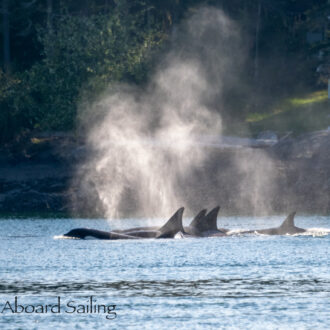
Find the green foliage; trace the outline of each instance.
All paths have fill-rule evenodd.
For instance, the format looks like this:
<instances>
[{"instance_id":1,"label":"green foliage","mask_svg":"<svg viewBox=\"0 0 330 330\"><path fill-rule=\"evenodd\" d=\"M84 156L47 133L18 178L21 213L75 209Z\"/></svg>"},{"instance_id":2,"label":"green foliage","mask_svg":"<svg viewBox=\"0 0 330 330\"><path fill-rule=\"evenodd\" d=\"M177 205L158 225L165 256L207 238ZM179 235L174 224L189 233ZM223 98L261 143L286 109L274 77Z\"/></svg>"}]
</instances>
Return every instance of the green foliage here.
<instances>
[{"instance_id":1,"label":"green foliage","mask_svg":"<svg viewBox=\"0 0 330 330\"><path fill-rule=\"evenodd\" d=\"M327 129L330 125L329 110L329 103L327 91L323 90L317 92L309 93L281 100L280 102L266 111L262 112L248 114L246 118L246 122L249 126L251 131L256 134L261 131L272 130L282 134L289 131L293 132L295 134L300 134L304 132Z\"/></svg>"},{"instance_id":2,"label":"green foliage","mask_svg":"<svg viewBox=\"0 0 330 330\"><path fill-rule=\"evenodd\" d=\"M145 78L148 70L148 61L151 50L157 48L164 38L156 24L151 28L144 24L143 12L124 16L118 11L114 11L111 15L75 16L66 15L59 18L51 29L39 28L39 38L43 48L43 59L35 64L31 68L20 75L20 81L13 78L6 78L2 74L1 79L6 81L1 88L0 100L6 110L3 115L0 126L7 126L9 121L15 121L20 118L18 125L14 130L21 128L48 130L68 130L74 128L78 101L82 93L93 98L111 83L126 81L141 83Z\"/></svg>"},{"instance_id":3,"label":"green foliage","mask_svg":"<svg viewBox=\"0 0 330 330\"><path fill-rule=\"evenodd\" d=\"M157 50L170 32L172 26L188 15L193 6L197 11L200 5L213 5L221 8L241 26L249 50L246 72L242 74L251 88L246 88L246 92L232 90L223 96L229 100L227 110L229 115L236 108L235 117L240 120L249 112L258 112L254 99L271 93L265 103L273 103L276 98L292 92L296 85L314 85L317 79L315 73L316 67L323 72L323 83L328 80L329 57L329 25L328 16L330 8L328 0L281 0L277 1L263 0L258 1L246 0L219 1L215 0L179 0L157 1L150 0L76 1L70 0L62 1L29 1L9 0L11 66L12 70L11 76L0 71L0 143L9 140L27 130L69 130L74 128L77 118L77 105L83 97L91 100L108 87L119 82L132 82L142 85L154 64L152 60L153 51ZM310 45L306 42L306 32L323 30L325 37L321 42ZM253 80L256 64L258 64L258 80ZM5 34L3 27L0 31L0 40ZM261 116L257 115L255 119L267 117L263 111ZM255 31L260 22L258 39ZM256 52L256 40L258 40L258 59ZM0 53L0 61L3 67L3 60ZM255 128L261 120L254 122ZM322 63L319 58L323 54Z\"/></svg>"},{"instance_id":4,"label":"green foliage","mask_svg":"<svg viewBox=\"0 0 330 330\"><path fill-rule=\"evenodd\" d=\"M5 139L5 137L9 136L10 132L9 128L11 124L9 112L7 107L5 107L5 103L13 103L13 92L18 84L14 79L6 76L0 68L0 106L2 110L0 113L0 141ZM16 117L14 112L10 115L13 117Z\"/></svg>"},{"instance_id":5,"label":"green foliage","mask_svg":"<svg viewBox=\"0 0 330 330\"><path fill-rule=\"evenodd\" d=\"M142 81L146 73L145 67L145 59L147 51L159 43L157 31L145 31L138 28L139 21L135 18L131 20L128 26L127 19L122 18L117 12L112 15L100 15L88 17L76 17L66 16L57 21L56 32L43 31L41 38L44 48L44 60L33 67L30 71L29 80L32 93L39 93L35 99L41 101L38 121L42 128L55 129L69 129L73 127L78 99L82 90L86 90L90 95L94 95L102 91L109 83L128 80Z\"/></svg>"}]
</instances>

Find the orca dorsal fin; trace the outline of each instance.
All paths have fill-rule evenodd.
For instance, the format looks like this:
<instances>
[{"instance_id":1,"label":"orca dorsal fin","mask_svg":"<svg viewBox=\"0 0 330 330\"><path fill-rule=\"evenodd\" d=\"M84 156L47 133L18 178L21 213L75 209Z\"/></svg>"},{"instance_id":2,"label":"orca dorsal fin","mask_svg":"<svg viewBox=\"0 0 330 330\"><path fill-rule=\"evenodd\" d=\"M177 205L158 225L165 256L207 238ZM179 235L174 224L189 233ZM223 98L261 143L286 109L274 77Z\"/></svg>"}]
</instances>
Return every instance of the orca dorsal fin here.
<instances>
[{"instance_id":1,"label":"orca dorsal fin","mask_svg":"<svg viewBox=\"0 0 330 330\"><path fill-rule=\"evenodd\" d=\"M217 218L220 208L220 206L218 206L213 209L206 215L205 220L207 226L207 230L218 230L217 225Z\"/></svg>"},{"instance_id":2,"label":"orca dorsal fin","mask_svg":"<svg viewBox=\"0 0 330 330\"><path fill-rule=\"evenodd\" d=\"M296 212L292 212L292 214L291 212L283 222L280 227L295 227L294 223L294 219Z\"/></svg>"},{"instance_id":3,"label":"orca dorsal fin","mask_svg":"<svg viewBox=\"0 0 330 330\"><path fill-rule=\"evenodd\" d=\"M203 209L196 215L190 224L189 227L198 229L200 231L202 229L206 230L205 229L205 224L204 220L207 210L205 209Z\"/></svg>"},{"instance_id":4,"label":"orca dorsal fin","mask_svg":"<svg viewBox=\"0 0 330 330\"><path fill-rule=\"evenodd\" d=\"M173 216L157 231L161 232L155 237L158 238L172 238L180 231L184 232L182 223L182 219L184 208L185 207L181 207L181 208L177 210Z\"/></svg>"}]
</instances>

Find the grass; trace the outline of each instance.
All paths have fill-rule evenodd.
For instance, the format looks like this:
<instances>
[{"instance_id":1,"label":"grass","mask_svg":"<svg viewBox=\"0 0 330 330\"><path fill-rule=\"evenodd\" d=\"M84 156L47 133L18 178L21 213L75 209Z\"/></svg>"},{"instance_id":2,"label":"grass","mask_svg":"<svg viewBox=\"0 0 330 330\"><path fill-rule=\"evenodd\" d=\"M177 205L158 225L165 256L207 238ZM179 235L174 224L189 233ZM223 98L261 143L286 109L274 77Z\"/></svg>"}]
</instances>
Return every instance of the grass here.
<instances>
[{"instance_id":1,"label":"grass","mask_svg":"<svg viewBox=\"0 0 330 330\"><path fill-rule=\"evenodd\" d=\"M295 134L299 134L313 131L327 129L330 125L330 101L326 90L309 93L301 97L295 97L282 100L274 107L265 112L260 112L250 113L245 117L245 121L253 135L261 131L270 130L274 131L280 134L290 131Z\"/></svg>"}]
</instances>

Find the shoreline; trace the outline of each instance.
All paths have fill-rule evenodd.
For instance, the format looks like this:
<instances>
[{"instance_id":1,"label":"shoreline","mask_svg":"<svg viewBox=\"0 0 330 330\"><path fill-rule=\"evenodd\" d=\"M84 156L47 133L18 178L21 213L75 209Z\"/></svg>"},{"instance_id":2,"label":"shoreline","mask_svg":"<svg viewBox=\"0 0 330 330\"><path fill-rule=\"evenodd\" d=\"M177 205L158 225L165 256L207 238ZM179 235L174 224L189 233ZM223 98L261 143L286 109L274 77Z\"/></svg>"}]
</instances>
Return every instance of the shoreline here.
<instances>
[{"instance_id":1,"label":"shoreline","mask_svg":"<svg viewBox=\"0 0 330 330\"><path fill-rule=\"evenodd\" d=\"M211 190L202 189L192 196L187 196L187 207L194 211L204 201L207 207L220 204L222 208L222 214L227 216L238 215L254 215L256 211L250 200L239 205L234 196L239 190L240 180L245 180L244 173L233 166L233 162L244 157L249 159L266 155L272 162L272 172L275 178L274 197L269 203L269 208L267 214L284 214L295 209L299 214L314 215L330 215L330 131L320 131L302 135L297 137L290 137L280 140L276 143L260 147L228 145L228 138L226 147L212 147L212 158L203 169L208 175L204 178L206 187L211 187ZM74 175L77 165L90 157L87 147L82 142L78 142L70 135L61 134L42 138L33 138L22 144L1 149L0 160L0 216L6 214L11 216L28 214L43 215L54 215L66 218L71 217L103 218L102 214L86 209L86 202L91 197L80 193L79 186L74 184ZM132 205L119 217L141 217ZM72 202L74 196L79 193L79 200L74 206ZM194 191L194 184L189 182L186 188ZM229 186L226 180L228 177L232 178Z\"/></svg>"}]
</instances>

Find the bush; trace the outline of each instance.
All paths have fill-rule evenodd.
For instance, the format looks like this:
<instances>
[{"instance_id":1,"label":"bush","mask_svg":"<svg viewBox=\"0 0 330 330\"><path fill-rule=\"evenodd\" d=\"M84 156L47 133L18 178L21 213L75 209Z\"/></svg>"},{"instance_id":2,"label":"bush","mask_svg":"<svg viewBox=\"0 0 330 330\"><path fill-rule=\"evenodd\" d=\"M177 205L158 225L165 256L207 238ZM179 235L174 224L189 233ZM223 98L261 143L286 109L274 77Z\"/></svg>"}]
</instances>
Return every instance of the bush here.
<instances>
[{"instance_id":1,"label":"bush","mask_svg":"<svg viewBox=\"0 0 330 330\"><path fill-rule=\"evenodd\" d=\"M43 46L43 59L18 77L7 77L1 73L0 104L6 109L1 114L1 129L5 129L0 138L4 140L9 138L25 129L56 130L69 130L75 127L75 123L78 101L82 93L94 97L112 83L122 81L142 82L146 76L150 50L158 47L161 43L163 38L159 28L155 26L150 30L144 23L143 14L127 17L122 17L119 12L114 11L113 15L96 15L88 17L74 16L62 16L54 24L53 29L39 29L39 38ZM12 134L7 133L10 129Z\"/></svg>"}]
</instances>

